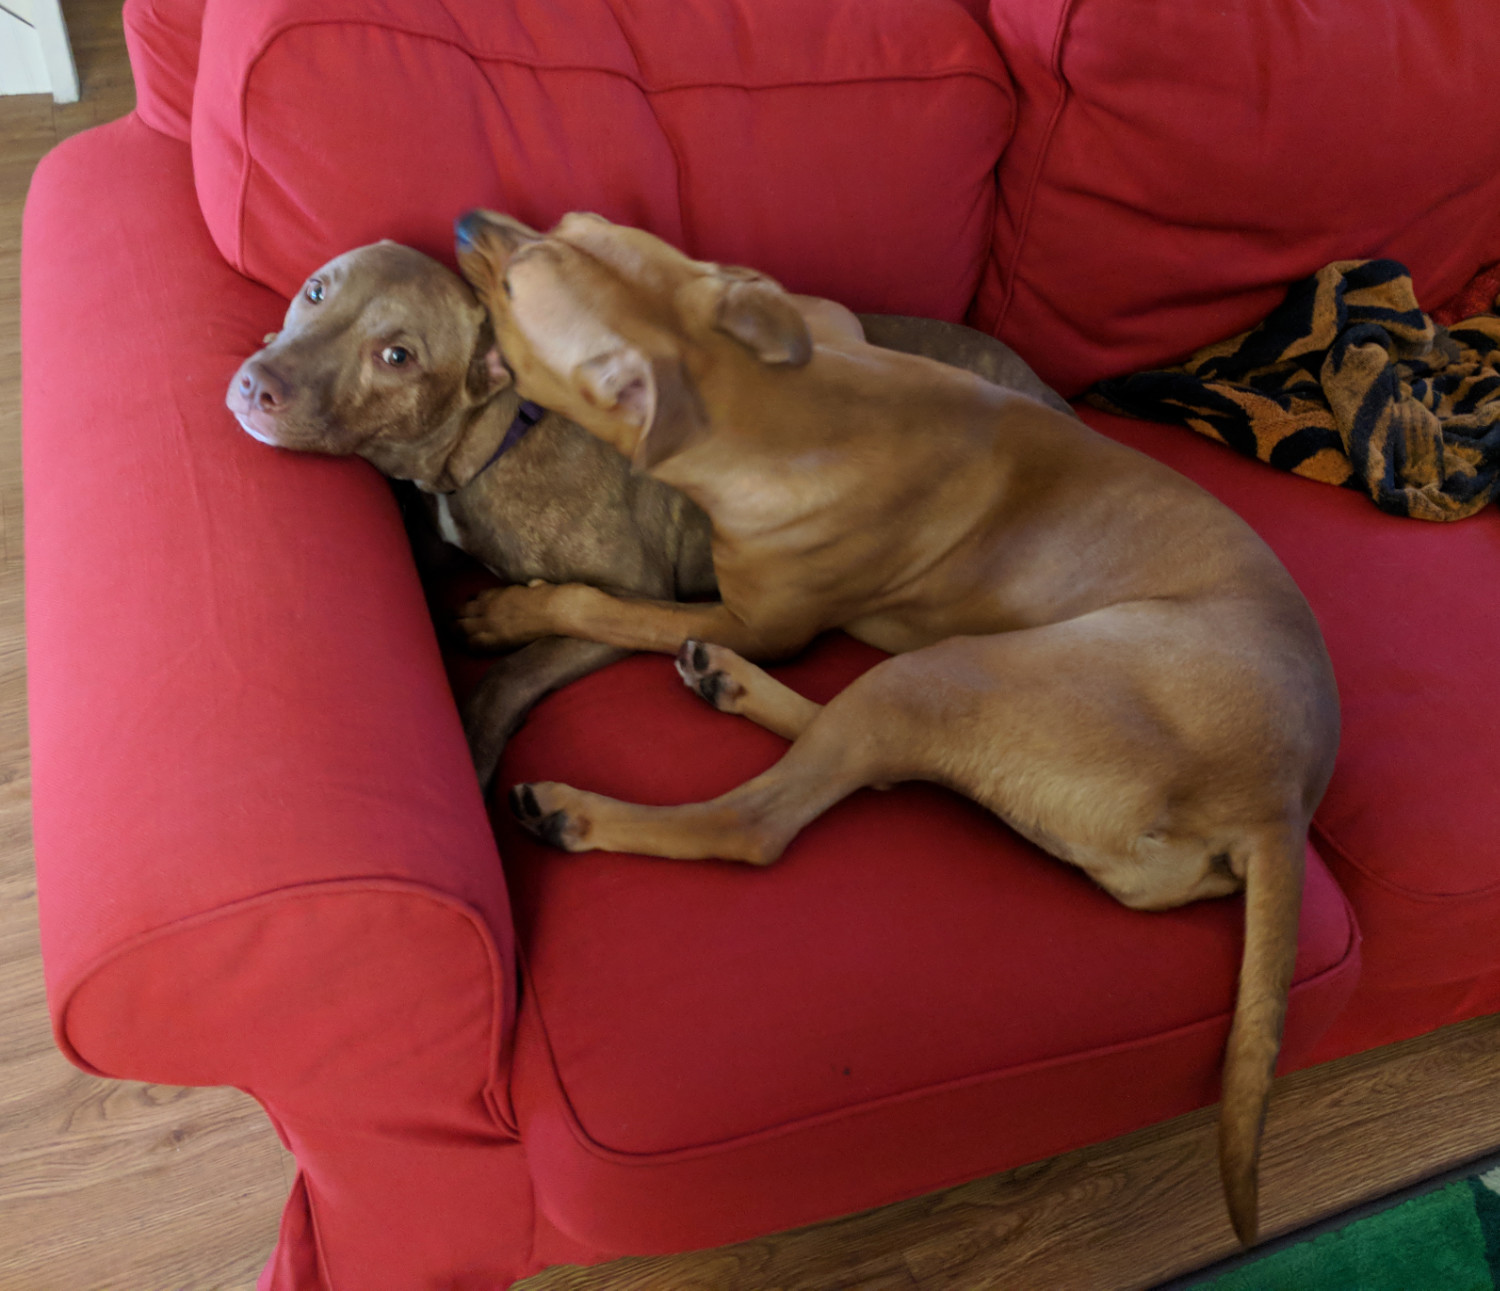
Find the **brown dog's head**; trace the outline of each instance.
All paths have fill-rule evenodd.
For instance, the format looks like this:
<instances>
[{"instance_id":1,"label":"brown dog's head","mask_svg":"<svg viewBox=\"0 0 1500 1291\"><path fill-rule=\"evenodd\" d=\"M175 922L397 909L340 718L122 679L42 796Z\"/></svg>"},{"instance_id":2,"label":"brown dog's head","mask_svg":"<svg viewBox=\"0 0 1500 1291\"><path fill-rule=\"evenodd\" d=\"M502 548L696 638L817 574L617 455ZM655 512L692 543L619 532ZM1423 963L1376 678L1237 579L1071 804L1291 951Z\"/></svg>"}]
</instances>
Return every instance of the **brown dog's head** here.
<instances>
[{"instance_id":1,"label":"brown dog's head","mask_svg":"<svg viewBox=\"0 0 1500 1291\"><path fill-rule=\"evenodd\" d=\"M508 419L480 415L512 381L500 357L487 314L463 281L439 263L412 249L388 241L350 251L314 272L290 305L281 331L242 365L230 383L225 402L250 436L282 448L364 457L390 477L410 480L430 492L448 492L463 486L492 457Z\"/></svg>"},{"instance_id":2,"label":"brown dog's head","mask_svg":"<svg viewBox=\"0 0 1500 1291\"><path fill-rule=\"evenodd\" d=\"M458 221L456 236L460 269L490 312L500 346L524 396L573 418L646 470L680 450L703 424L704 411L696 389L703 371L726 344L741 347L765 365L794 367L806 363L813 351L807 325L788 295L773 280L752 271L693 260L650 234L585 213L570 213L546 236L507 216L475 210Z\"/></svg>"}]
</instances>

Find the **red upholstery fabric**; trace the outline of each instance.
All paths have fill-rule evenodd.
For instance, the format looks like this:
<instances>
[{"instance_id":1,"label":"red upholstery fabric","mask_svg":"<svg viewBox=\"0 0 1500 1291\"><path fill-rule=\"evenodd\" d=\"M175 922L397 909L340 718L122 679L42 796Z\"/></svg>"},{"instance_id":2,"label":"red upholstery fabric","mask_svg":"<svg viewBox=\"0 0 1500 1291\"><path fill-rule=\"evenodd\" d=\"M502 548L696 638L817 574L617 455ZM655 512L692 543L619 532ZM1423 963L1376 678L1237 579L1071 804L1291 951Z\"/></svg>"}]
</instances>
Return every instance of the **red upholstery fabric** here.
<instances>
[{"instance_id":1,"label":"red upholstery fabric","mask_svg":"<svg viewBox=\"0 0 1500 1291\"><path fill-rule=\"evenodd\" d=\"M226 260L286 294L316 265L352 246L386 235L451 261L452 219L472 205L494 206L546 227L568 209L585 208L648 228L695 254L753 264L794 286L867 307L959 318L969 303L988 248L994 209L993 171L1010 129L1013 102L1002 62L982 28L952 0L698 0L664 7L605 0L421 3L416 0L276 0L264 4L210 3L193 128L195 175L208 224ZM415 99L392 86L421 86Z\"/></svg>"},{"instance_id":2,"label":"red upholstery fabric","mask_svg":"<svg viewBox=\"0 0 1500 1291\"><path fill-rule=\"evenodd\" d=\"M1500 1006L1500 990L1471 991L1468 985L1500 971L1500 879L1488 823L1500 819L1500 787L1490 753L1500 742L1500 693L1482 677L1500 634L1500 604L1474 581L1500 566L1500 515L1493 509L1455 525L1425 524L1382 514L1356 493L1290 477L1183 430L1085 411L1088 422L1197 479L1249 521L1284 560L1318 614L1339 681L1343 724L1339 764L1314 824L1314 842L1352 903L1365 939L1360 990L1339 1025L1342 1053L1408 1037ZM1390 992L1405 993L1402 1008L1381 1003ZM1427 992L1428 1008L1417 1007L1412 991Z\"/></svg>"},{"instance_id":3,"label":"red upholstery fabric","mask_svg":"<svg viewBox=\"0 0 1500 1291\"><path fill-rule=\"evenodd\" d=\"M888 793L864 792L815 821L768 871L711 862L671 862L595 853L570 859L536 845L499 819L529 989L518 1034L514 1096L542 1207L565 1232L599 1246L663 1251L732 1240L873 1204L1043 1157L1212 1102L1239 956L1242 903L1236 898L1157 915L1128 912L1081 875L1025 843L976 805L932 786L902 786ZM636 801L667 803L711 797L765 769L786 746L773 734L714 711L683 688L667 658L637 656L549 698L510 745L500 780L556 779ZM1313 856L1286 1052L1294 1063L1346 1001L1357 974L1357 935L1342 896ZM826 699L881 655L838 635L777 673L811 698Z\"/></svg>"},{"instance_id":4,"label":"red upholstery fabric","mask_svg":"<svg viewBox=\"0 0 1500 1291\"><path fill-rule=\"evenodd\" d=\"M1408 264L1423 302L1441 302L1500 252L1500 133L1471 128L1500 58L1500 31L1490 0L1317 0L1186 5L1166 0L993 0L989 13L1021 101L1016 131L999 168L1000 204L993 255L973 312L973 321L1019 348L1046 379L1070 396L1102 377L1160 365L1254 325L1278 302L1285 286L1336 259L1389 256Z\"/></svg>"},{"instance_id":5,"label":"red upholstery fabric","mask_svg":"<svg viewBox=\"0 0 1500 1291\"><path fill-rule=\"evenodd\" d=\"M137 114L148 126L184 142L190 136L190 124L205 0L124 0L123 21L136 91Z\"/></svg>"}]
</instances>

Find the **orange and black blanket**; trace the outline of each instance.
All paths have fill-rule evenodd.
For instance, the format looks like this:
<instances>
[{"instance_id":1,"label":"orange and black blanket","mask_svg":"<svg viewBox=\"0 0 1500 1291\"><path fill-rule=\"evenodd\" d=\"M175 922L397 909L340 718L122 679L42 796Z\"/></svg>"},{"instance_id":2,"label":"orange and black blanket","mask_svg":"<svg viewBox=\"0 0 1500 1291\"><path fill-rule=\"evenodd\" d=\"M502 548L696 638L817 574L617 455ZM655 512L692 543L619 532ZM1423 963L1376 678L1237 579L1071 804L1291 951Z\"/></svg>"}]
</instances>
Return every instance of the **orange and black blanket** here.
<instances>
[{"instance_id":1,"label":"orange and black blanket","mask_svg":"<svg viewBox=\"0 0 1500 1291\"><path fill-rule=\"evenodd\" d=\"M1338 261L1291 287L1285 300L1262 324L1239 336L1202 349L1180 366L1101 381L1090 392L1088 401L1109 411L1183 425L1275 466L1317 480L1365 491L1383 511L1443 522L1468 517L1500 496L1500 317L1486 313L1440 328L1417 305L1408 270L1394 260Z\"/></svg>"}]
</instances>

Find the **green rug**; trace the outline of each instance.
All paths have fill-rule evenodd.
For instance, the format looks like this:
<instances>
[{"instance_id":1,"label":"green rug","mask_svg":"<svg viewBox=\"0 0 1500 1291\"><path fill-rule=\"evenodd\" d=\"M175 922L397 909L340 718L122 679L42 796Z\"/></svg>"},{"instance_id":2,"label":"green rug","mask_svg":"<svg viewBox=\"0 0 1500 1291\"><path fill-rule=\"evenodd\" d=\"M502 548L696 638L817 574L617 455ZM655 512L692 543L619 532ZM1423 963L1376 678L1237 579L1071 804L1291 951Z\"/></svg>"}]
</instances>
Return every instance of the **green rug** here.
<instances>
[{"instance_id":1,"label":"green rug","mask_svg":"<svg viewBox=\"0 0 1500 1291\"><path fill-rule=\"evenodd\" d=\"M1283 1248L1196 1286L1215 1291L1497 1291L1500 1287L1500 1167L1452 1183Z\"/></svg>"}]
</instances>

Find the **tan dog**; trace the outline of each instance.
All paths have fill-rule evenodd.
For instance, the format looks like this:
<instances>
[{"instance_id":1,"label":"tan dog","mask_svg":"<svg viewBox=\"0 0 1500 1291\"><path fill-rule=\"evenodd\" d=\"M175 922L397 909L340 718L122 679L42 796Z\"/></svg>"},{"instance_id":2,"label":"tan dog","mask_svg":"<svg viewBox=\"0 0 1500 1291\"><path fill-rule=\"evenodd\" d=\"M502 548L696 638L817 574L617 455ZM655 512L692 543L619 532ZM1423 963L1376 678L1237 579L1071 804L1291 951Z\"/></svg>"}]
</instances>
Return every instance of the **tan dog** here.
<instances>
[{"instance_id":1,"label":"tan dog","mask_svg":"<svg viewBox=\"0 0 1500 1291\"><path fill-rule=\"evenodd\" d=\"M1306 830L1332 770L1339 729L1334 679L1313 613L1284 568L1242 520L1185 478L1038 402L922 358L875 349L834 324L814 329L778 285L755 273L692 260L651 236L584 214L569 215L546 237L509 218L476 211L459 223L460 267L488 306L518 390L570 416L654 476L685 491L710 515L720 605L625 602L580 585L502 589L474 607L497 642L560 634L676 654L684 679L719 709L744 714L794 741L772 769L712 802L665 808L634 806L554 783L516 786L512 808L535 833L558 846L771 863L806 823L858 787L911 779L936 781L971 797L1135 909L1157 909L1246 889L1246 933L1239 992L1223 1073L1219 1160L1233 1225L1246 1244L1257 1232L1257 1153L1295 955ZM820 708L740 658L784 656L835 626L893 654Z\"/></svg>"},{"instance_id":2,"label":"tan dog","mask_svg":"<svg viewBox=\"0 0 1500 1291\"><path fill-rule=\"evenodd\" d=\"M410 248L385 241L344 254L315 272L289 307L283 329L238 369L225 399L245 430L260 441L285 448L364 457L391 478L413 481L425 494L438 532L508 582L579 581L625 593L670 599L714 594L707 518L679 493L637 472L583 429L554 414L525 409L498 355L490 322L468 286L446 267ZM626 650L576 638L537 639L496 661L464 710L465 727L481 783L487 786L505 741L541 696L626 654Z\"/></svg>"}]
</instances>

